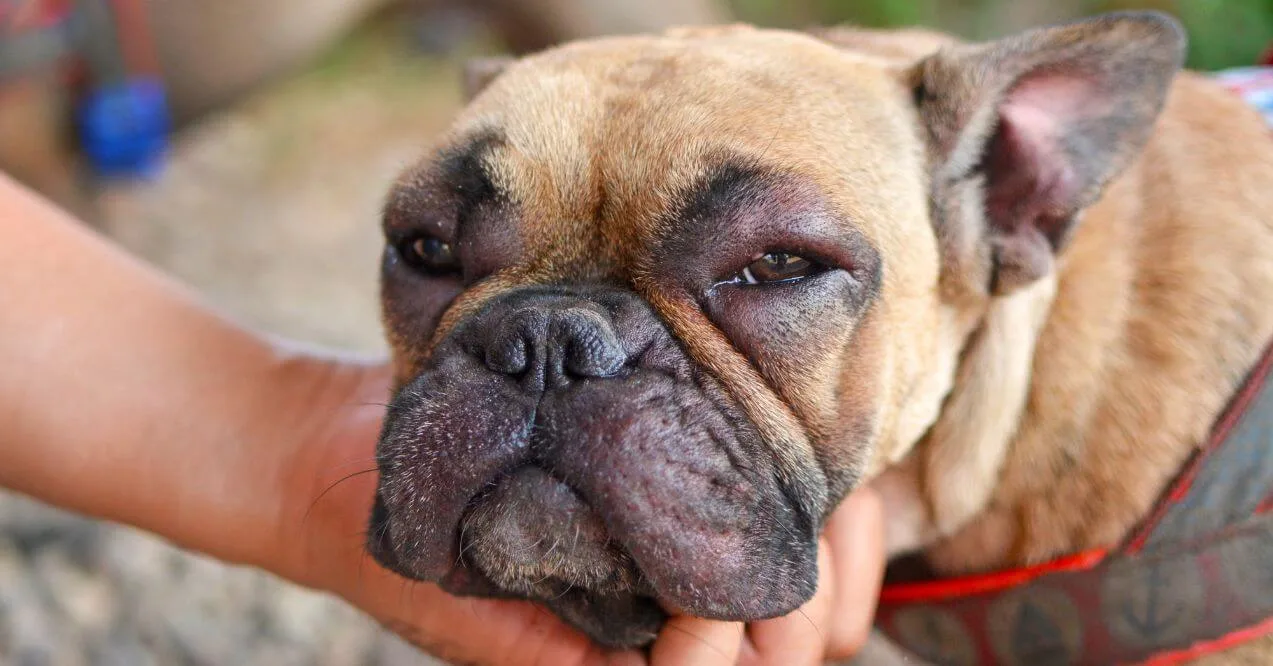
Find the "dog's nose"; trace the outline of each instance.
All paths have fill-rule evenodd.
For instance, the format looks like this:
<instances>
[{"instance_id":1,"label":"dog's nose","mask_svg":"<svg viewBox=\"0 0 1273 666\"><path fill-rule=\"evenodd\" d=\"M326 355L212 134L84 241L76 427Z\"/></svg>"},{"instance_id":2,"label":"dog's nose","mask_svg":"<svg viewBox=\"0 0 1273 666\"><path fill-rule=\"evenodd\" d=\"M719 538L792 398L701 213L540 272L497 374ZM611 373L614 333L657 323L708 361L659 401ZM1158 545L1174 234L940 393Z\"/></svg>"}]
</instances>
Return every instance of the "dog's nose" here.
<instances>
[{"instance_id":1,"label":"dog's nose","mask_svg":"<svg viewBox=\"0 0 1273 666\"><path fill-rule=\"evenodd\" d=\"M561 388L574 378L605 377L617 374L627 360L627 355L607 315L572 299L552 300L520 304L493 323L485 349L485 364L493 371L521 377L529 389Z\"/></svg>"}]
</instances>

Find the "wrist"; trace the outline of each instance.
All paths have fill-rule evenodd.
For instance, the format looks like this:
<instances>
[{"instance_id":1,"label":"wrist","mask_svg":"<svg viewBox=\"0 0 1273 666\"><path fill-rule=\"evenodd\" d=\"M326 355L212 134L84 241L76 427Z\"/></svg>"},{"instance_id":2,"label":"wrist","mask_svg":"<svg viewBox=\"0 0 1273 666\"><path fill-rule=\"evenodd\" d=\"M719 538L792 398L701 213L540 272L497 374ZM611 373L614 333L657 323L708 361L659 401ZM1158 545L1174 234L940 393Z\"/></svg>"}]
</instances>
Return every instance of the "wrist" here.
<instances>
[{"instance_id":1,"label":"wrist","mask_svg":"<svg viewBox=\"0 0 1273 666\"><path fill-rule=\"evenodd\" d=\"M277 370L280 400L259 415L269 445L277 445L278 461L257 480L274 498L273 530L262 538L258 554L251 563L308 587L342 594L349 570L356 570L363 555L362 542L376 481L375 449L388 391L388 371L383 365L292 355L280 360Z\"/></svg>"}]
</instances>

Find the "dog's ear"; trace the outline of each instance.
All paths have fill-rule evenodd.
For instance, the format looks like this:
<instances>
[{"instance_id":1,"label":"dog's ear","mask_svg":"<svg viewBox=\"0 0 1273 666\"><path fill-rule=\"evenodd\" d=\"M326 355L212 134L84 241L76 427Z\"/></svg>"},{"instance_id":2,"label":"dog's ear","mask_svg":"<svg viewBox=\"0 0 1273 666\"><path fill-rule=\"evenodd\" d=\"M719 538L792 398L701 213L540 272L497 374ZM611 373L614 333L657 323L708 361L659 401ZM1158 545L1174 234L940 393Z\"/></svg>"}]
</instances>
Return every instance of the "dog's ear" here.
<instances>
[{"instance_id":1,"label":"dog's ear","mask_svg":"<svg viewBox=\"0 0 1273 666\"><path fill-rule=\"evenodd\" d=\"M1079 212L1098 198L1105 185L1132 161L1148 139L1174 76L1182 65L1185 43L1184 31L1174 19L1156 12L1113 13L1087 20L1034 30L995 42L948 48L922 60L910 72L920 120L927 133L933 180L933 213L947 258L958 259L971 253L984 259L980 277L994 294L1005 294L1047 275L1073 229Z\"/></svg>"},{"instance_id":2,"label":"dog's ear","mask_svg":"<svg viewBox=\"0 0 1273 666\"><path fill-rule=\"evenodd\" d=\"M465 103L470 102L511 64L516 60L510 56L487 56L470 58L463 63L461 81L463 99Z\"/></svg>"}]
</instances>

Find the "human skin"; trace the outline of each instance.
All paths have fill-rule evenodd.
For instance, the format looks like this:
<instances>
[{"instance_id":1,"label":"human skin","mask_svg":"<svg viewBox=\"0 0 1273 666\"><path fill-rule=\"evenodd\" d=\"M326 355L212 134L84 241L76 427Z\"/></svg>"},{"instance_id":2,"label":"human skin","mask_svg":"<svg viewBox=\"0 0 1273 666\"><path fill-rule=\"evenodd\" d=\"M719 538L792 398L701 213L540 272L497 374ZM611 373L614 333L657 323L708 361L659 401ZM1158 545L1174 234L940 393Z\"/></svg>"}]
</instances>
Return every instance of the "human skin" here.
<instances>
[{"instance_id":1,"label":"human skin","mask_svg":"<svg viewBox=\"0 0 1273 666\"><path fill-rule=\"evenodd\" d=\"M879 501L864 491L851 496L831 519L821 542L819 591L797 614L747 625L674 617L648 654L607 652L530 602L454 598L433 585L407 581L377 566L362 550L363 533L375 486L374 451L388 388L388 371L380 362L326 357L245 329L200 303L190 292L100 238L66 214L0 174L0 411L0 485L66 509L148 530L185 548L231 563L258 567L303 585L336 594L426 651L455 662L516 664L654 663L658 664L811 663L854 654L867 638L883 566L883 535Z\"/></svg>"}]
</instances>

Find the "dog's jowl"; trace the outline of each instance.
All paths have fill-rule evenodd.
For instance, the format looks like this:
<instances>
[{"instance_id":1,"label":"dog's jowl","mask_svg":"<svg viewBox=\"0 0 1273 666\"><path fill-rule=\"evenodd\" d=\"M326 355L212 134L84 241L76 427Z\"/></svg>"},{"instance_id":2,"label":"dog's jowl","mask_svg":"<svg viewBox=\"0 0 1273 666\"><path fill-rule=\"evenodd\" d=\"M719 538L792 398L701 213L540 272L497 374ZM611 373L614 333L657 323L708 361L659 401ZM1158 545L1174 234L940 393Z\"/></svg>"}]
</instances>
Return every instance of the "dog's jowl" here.
<instances>
[{"instance_id":1,"label":"dog's jowl","mask_svg":"<svg viewBox=\"0 0 1273 666\"><path fill-rule=\"evenodd\" d=\"M377 454L381 476L368 547L384 566L460 594L532 598L607 646L649 644L669 612L750 621L792 612L815 592L817 537L824 518L850 489L869 482L885 496L892 553L923 552L937 573L948 576L1030 564L1124 542L1153 511L1273 335L1273 146L1257 114L1204 78L1180 71L1185 37L1175 22L1157 13L1113 14L977 44L920 31L833 30L814 35L731 26L573 43L484 71L470 83L475 96L433 152L398 179L384 210L383 307L398 380ZM959 653L998 655L995 641Z\"/></svg>"}]
</instances>

